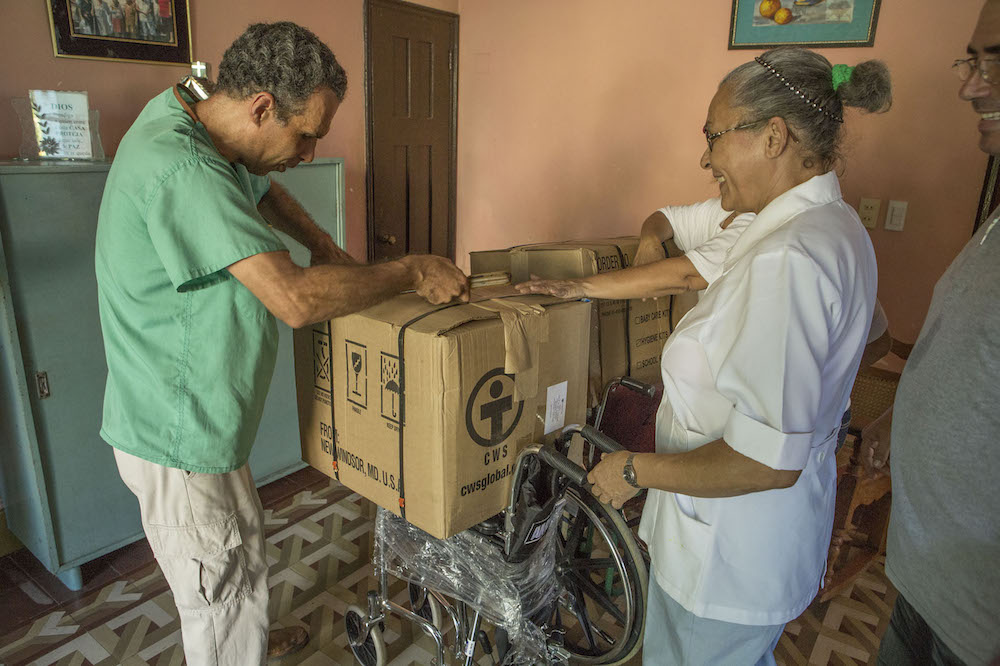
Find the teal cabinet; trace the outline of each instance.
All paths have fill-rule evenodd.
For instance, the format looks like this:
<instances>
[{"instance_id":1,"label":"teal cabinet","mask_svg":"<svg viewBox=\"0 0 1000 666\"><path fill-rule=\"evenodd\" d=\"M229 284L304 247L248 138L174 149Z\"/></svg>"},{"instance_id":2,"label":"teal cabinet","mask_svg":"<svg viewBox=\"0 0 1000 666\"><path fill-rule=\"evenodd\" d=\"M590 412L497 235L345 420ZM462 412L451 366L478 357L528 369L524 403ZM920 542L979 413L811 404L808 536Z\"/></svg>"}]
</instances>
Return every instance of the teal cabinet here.
<instances>
[{"instance_id":1,"label":"teal cabinet","mask_svg":"<svg viewBox=\"0 0 1000 666\"><path fill-rule=\"evenodd\" d=\"M10 528L43 564L73 589L81 587L80 564L142 537L137 502L118 477L111 449L99 436L106 368L98 312L94 257L95 226L109 164L0 164L0 491ZM250 462L258 486L301 467L295 394L291 330L279 322L280 338L277 367ZM303 202L310 214L343 246L344 238L343 160L325 159L302 165L275 178ZM306 265L309 253L286 237L295 261Z\"/></svg>"}]
</instances>

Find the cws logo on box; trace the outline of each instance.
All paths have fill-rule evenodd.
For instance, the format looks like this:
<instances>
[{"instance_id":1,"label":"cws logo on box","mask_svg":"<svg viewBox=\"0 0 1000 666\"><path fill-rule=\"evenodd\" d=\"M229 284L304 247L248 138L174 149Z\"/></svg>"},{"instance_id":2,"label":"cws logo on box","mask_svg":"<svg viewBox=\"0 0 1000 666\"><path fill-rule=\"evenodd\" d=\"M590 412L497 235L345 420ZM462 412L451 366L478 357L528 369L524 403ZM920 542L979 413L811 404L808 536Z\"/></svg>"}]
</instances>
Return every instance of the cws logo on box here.
<instances>
[{"instance_id":1,"label":"cws logo on box","mask_svg":"<svg viewBox=\"0 0 1000 666\"><path fill-rule=\"evenodd\" d=\"M502 366L489 371L481 377L471 392L466 407L466 424L469 435L476 443L483 447L493 447L500 444L509 437L519 423L523 410L523 401L514 401L514 377L505 373Z\"/></svg>"},{"instance_id":2,"label":"cws logo on box","mask_svg":"<svg viewBox=\"0 0 1000 666\"><path fill-rule=\"evenodd\" d=\"M478 478L461 486L460 495L465 498L488 488L509 476L513 470L513 463L505 460L510 452L506 441L515 430L520 421L524 406L523 400L514 401L514 376L505 373L501 366L487 372L478 381L469 395L466 405L465 416L467 431L473 441L484 449L482 461L485 469L477 473Z\"/></svg>"}]
</instances>

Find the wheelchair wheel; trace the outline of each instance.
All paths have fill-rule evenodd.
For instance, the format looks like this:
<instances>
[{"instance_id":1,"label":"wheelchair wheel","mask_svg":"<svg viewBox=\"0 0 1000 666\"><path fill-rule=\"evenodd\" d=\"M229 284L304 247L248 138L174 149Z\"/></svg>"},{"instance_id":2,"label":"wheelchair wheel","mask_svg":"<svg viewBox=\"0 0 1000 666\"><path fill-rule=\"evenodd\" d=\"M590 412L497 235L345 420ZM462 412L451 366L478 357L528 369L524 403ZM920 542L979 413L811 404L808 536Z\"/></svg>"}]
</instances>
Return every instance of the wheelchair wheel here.
<instances>
[{"instance_id":1,"label":"wheelchair wheel","mask_svg":"<svg viewBox=\"0 0 1000 666\"><path fill-rule=\"evenodd\" d=\"M410 582L408 586L408 592L411 611L427 620L439 630L443 632L443 610L440 604L434 596L429 593L427 589L422 587L415 583Z\"/></svg>"},{"instance_id":2,"label":"wheelchair wheel","mask_svg":"<svg viewBox=\"0 0 1000 666\"><path fill-rule=\"evenodd\" d=\"M358 662L364 666L385 666L387 658L386 646L380 627L376 624L370 627L367 635L363 635L365 621L368 617L366 613L356 606L351 605L347 609L345 616L345 624L349 646Z\"/></svg>"},{"instance_id":3,"label":"wheelchair wheel","mask_svg":"<svg viewBox=\"0 0 1000 666\"><path fill-rule=\"evenodd\" d=\"M638 652L643 634L648 573L644 560L628 526L620 513L601 503L588 492L572 484L566 490L567 501L558 533L556 571L561 587L560 602L554 614L555 624L561 623L565 629L564 647L571 653L571 663L594 664L617 664L628 660Z\"/></svg>"}]
</instances>

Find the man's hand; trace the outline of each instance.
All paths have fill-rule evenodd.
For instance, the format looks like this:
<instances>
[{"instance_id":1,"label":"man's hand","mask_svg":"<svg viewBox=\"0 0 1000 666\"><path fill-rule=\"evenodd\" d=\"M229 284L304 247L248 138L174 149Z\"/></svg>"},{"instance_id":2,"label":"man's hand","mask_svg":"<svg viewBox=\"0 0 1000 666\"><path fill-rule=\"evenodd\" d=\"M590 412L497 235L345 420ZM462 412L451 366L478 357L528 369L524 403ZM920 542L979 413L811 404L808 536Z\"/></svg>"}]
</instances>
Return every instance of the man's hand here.
<instances>
[{"instance_id":1,"label":"man's hand","mask_svg":"<svg viewBox=\"0 0 1000 666\"><path fill-rule=\"evenodd\" d=\"M863 469L870 478L877 478L888 473L886 465L889 454L890 440L893 411L891 407L862 431L862 446L861 457Z\"/></svg>"},{"instance_id":2,"label":"man's hand","mask_svg":"<svg viewBox=\"0 0 1000 666\"><path fill-rule=\"evenodd\" d=\"M620 509L625 502L637 494L639 490L627 483L623 476L624 465L631 452L627 451L620 451L609 454L603 454L601 460L588 475L588 481L593 485L591 492L597 499L604 503L609 504L616 509Z\"/></svg>"},{"instance_id":3,"label":"man's hand","mask_svg":"<svg viewBox=\"0 0 1000 666\"><path fill-rule=\"evenodd\" d=\"M546 294L562 298L581 298L587 296L581 280L570 279L564 280L545 280L531 274L531 280L514 286L518 292L524 294Z\"/></svg>"},{"instance_id":4,"label":"man's hand","mask_svg":"<svg viewBox=\"0 0 1000 666\"><path fill-rule=\"evenodd\" d=\"M447 259L436 255L408 255L400 259L412 273L415 292L432 304L445 304L457 297L464 302L469 302L469 283L468 278L454 263Z\"/></svg>"},{"instance_id":5,"label":"man's hand","mask_svg":"<svg viewBox=\"0 0 1000 666\"><path fill-rule=\"evenodd\" d=\"M310 266L325 265L352 265L357 263L355 259L338 246L334 242L329 236L326 236L319 242L318 246L311 249L311 253Z\"/></svg>"}]
</instances>

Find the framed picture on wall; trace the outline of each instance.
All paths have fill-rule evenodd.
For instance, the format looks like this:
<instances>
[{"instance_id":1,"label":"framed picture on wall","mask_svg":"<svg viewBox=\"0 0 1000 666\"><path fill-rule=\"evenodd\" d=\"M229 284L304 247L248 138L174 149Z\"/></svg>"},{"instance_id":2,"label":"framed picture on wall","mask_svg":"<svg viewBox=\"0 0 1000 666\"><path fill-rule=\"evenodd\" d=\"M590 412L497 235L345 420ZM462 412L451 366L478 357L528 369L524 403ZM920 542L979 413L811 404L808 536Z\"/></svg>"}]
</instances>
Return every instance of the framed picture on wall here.
<instances>
[{"instance_id":1,"label":"framed picture on wall","mask_svg":"<svg viewBox=\"0 0 1000 666\"><path fill-rule=\"evenodd\" d=\"M733 0L728 49L764 49L784 45L812 47L873 47L880 0Z\"/></svg>"},{"instance_id":2,"label":"framed picture on wall","mask_svg":"<svg viewBox=\"0 0 1000 666\"><path fill-rule=\"evenodd\" d=\"M54 53L58 57L128 61L161 64L188 64L192 61L188 0L47 0Z\"/></svg>"}]
</instances>

